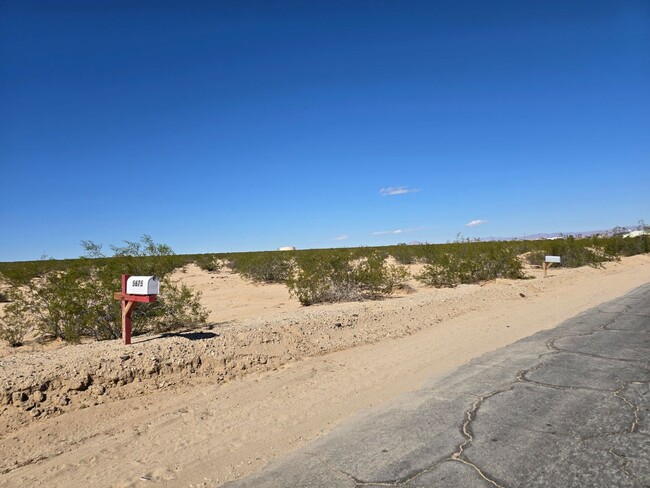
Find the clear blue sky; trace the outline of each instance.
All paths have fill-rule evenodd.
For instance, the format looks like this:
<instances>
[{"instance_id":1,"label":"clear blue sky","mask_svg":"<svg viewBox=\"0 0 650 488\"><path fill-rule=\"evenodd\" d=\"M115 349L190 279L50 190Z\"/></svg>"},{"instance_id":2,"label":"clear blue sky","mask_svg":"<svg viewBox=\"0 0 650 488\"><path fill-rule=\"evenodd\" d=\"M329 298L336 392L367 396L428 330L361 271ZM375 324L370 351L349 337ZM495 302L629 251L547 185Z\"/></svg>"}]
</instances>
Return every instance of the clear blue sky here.
<instances>
[{"instance_id":1,"label":"clear blue sky","mask_svg":"<svg viewBox=\"0 0 650 488\"><path fill-rule=\"evenodd\" d=\"M182 253L272 249L290 244L301 248L390 244L414 241L445 242L461 231L465 237L520 236L529 233L592 230L650 220L650 1L295 1L257 2L0 0L0 261L79 256L82 238L109 245L146 234Z\"/></svg>"}]
</instances>

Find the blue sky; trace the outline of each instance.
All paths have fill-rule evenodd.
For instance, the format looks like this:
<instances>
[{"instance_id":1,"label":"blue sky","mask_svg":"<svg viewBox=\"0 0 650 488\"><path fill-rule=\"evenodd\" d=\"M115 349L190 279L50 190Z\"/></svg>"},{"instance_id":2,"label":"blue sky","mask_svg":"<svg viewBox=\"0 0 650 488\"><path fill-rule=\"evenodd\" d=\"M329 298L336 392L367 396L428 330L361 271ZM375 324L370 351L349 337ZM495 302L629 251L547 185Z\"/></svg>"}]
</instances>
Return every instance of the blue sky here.
<instances>
[{"instance_id":1,"label":"blue sky","mask_svg":"<svg viewBox=\"0 0 650 488\"><path fill-rule=\"evenodd\" d=\"M253 2L0 0L0 261L79 256L81 239L112 245L147 234L182 253L260 250L292 245L302 248L391 244L399 242L453 240L459 231L466 237L521 236L529 233L592 230L650 220L650 2L646 1L457 1Z\"/></svg>"}]
</instances>

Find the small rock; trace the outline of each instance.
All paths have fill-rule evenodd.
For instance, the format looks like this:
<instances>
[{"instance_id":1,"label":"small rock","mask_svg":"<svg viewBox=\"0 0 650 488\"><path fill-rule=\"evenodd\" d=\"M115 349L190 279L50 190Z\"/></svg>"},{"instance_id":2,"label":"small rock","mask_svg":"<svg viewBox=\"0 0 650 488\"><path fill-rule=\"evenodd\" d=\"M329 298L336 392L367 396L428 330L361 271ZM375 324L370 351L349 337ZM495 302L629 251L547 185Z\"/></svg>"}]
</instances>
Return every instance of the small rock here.
<instances>
[{"instance_id":1,"label":"small rock","mask_svg":"<svg viewBox=\"0 0 650 488\"><path fill-rule=\"evenodd\" d=\"M37 391L33 393L32 398L34 402L39 403L45 401L46 397L46 395L41 391Z\"/></svg>"},{"instance_id":2,"label":"small rock","mask_svg":"<svg viewBox=\"0 0 650 488\"><path fill-rule=\"evenodd\" d=\"M42 412L41 411L40 409L33 409L30 414L31 416L35 418L40 416Z\"/></svg>"},{"instance_id":3,"label":"small rock","mask_svg":"<svg viewBox=\"0 0 650 488\"><path fill-rule=\"evenodd\" d=\"M131 358L132 357L128 354L123 354L125 355L121 355L120 358L123 361L125 361Z\"/></svg>"},{"instance_id":4,"label":"small rock","mask_svg":"<svg viewBox=\"0 0 650 488\"><path fill-rule=\"evenodd\" d=\"M63 395L59 400L59 404L63 406L67 405L70 403L70 399L67 395Z\"/></svg>"}]
</instances>

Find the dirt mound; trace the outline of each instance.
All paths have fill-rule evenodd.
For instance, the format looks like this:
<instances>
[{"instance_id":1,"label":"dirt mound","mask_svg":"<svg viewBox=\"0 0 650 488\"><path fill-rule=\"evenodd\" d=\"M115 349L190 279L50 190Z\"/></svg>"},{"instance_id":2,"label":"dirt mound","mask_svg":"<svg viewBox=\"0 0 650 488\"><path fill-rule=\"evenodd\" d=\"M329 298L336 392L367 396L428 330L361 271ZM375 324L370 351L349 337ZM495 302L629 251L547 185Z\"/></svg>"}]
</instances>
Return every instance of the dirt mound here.
<instances>
[{"instance_id":1,"label":"dirt mound","mask_svg":"<svg viewBox=\"0 0 650 488\"><path fill-rule=\"evenodd\" d=\"M268 317L227 323L212 328L174 334L136 337L132 346L125 346L119 341L94 342L80 345L65 345L55 350L18 353L0 358L0 435L9 432L30 421L133 396L186 383L197 377L207 377L217 383L231 380L252 372L271 370L298 358L319 355L381 340L409 335L420 329L477 308L487 299L519 299L519 283L513 282L500 286L467 285L451 290L423 290L419 293L393 298L379 302L345 303L304 308L295 311L276 313ZM423 316L424 307L433 311ZM481 299L468 298L480 293Z\"/></svg>"}]
</instances>

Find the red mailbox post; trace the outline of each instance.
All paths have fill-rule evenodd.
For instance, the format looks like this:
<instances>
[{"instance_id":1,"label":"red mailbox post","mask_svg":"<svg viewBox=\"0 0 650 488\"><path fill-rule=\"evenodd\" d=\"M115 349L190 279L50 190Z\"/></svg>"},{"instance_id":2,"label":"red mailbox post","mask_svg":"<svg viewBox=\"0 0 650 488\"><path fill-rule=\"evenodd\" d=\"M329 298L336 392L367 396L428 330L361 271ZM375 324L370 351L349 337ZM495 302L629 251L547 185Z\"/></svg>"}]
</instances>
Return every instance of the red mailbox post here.
<instances>
[{"instance_id":1,"label":"red mailbox post","mask_svg":"<svg viewBox=\"0 0 650 488\"><path fill-rule=\"evenodd\" d=\"M122 291L114 293L114 298L121 301L122 333L122 338L125 345L131 344L131 334L132 330L131 323L131 316L133 309L137 303L149 303L157 301L157 295L143 295L127 294L127 282L130 277L129 275L122 275L121 280Z\"/></svg>"}]
</instances>

